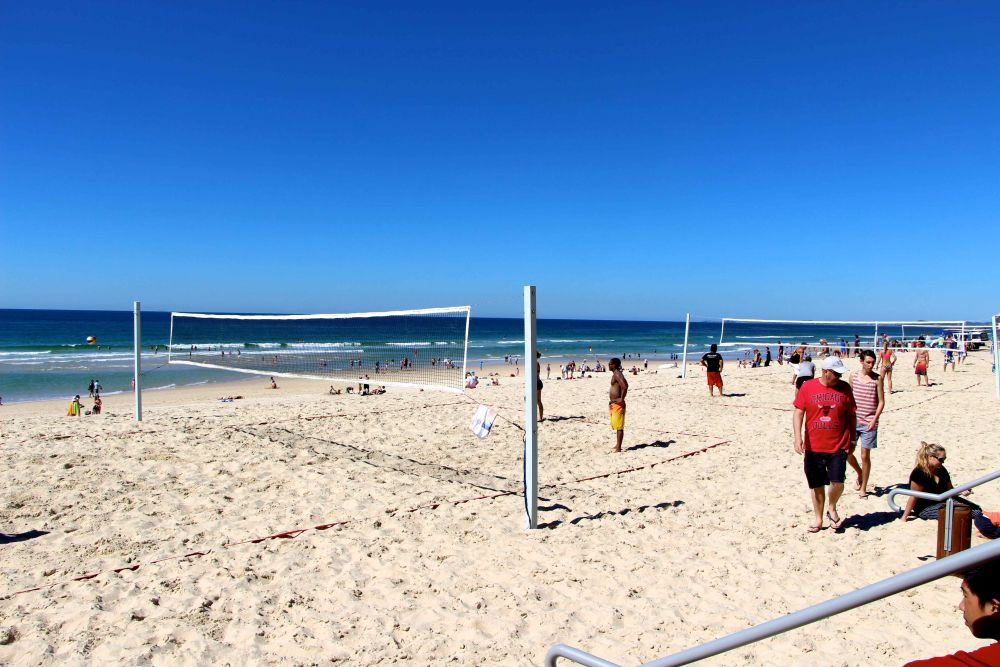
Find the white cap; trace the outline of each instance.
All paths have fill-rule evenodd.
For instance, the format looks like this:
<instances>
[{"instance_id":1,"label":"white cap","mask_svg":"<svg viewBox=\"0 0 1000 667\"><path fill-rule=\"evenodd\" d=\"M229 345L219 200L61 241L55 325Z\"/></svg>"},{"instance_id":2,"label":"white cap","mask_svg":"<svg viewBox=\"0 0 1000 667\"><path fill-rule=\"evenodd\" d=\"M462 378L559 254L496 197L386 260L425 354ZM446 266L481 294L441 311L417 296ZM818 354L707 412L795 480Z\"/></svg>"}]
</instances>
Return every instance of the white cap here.
<instances>
[{"instance_id":1,"label":"white cap","mask_svg":"<svg viewBox=\"0 0 1000 667\"><path fill-rule=\"evenodd\" d=\"M820 366L824 370L829 370L842 375L848 371L840 357L826 357Z\"/></svg>"}]
</instances>

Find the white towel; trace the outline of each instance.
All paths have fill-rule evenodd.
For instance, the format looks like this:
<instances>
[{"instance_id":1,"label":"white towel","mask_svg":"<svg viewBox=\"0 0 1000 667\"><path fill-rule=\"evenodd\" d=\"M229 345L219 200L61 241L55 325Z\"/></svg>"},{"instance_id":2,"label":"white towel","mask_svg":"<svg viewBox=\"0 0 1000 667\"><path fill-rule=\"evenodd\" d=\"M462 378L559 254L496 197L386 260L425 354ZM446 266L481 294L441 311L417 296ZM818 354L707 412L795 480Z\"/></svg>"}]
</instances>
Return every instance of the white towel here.
<instances>
[{"instance_id":1,"label":"white towel","mask_svg":"<svg viewBox=\"0 0 1000 667\"><path fill-rule=\"evenodd\" d=\"M481 439L486 438L489 434L497 415L496 410L485 405L480 405L476 411L471 421L470 428L475 435Z\"/></svg>"}]
</instances>

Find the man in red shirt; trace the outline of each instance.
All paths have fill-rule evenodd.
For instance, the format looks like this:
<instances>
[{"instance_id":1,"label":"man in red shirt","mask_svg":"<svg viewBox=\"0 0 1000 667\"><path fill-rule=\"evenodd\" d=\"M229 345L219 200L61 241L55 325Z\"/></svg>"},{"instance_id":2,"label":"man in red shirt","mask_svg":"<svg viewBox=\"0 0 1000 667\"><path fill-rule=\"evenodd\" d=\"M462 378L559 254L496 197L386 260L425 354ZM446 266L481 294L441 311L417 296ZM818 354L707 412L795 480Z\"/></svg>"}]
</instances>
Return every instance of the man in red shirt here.
<instances>
[{"instance_id":1,"label":"man in red shirt","mask_svg":"<svg viewBox=\"0 0 1000 667\"><path fill-rule=\"evenodd\" d=\"M821 377L802 383L793 403L795 409L793 417L794 450L803 456L805 476L812 493L812 502L815 516L808 532L819 532L823 527L824 505L829 502L828 517L834 530L841 530L844 522L837 510L837 503L842 495L848 454L852 439L856 437L856 407L851 386L840 378L848 370L840 358L829 356L821 363ZM824 488L830 486L828 497ZM803 439L803 424L806 428Z\"/></svg>"}]
</instances>

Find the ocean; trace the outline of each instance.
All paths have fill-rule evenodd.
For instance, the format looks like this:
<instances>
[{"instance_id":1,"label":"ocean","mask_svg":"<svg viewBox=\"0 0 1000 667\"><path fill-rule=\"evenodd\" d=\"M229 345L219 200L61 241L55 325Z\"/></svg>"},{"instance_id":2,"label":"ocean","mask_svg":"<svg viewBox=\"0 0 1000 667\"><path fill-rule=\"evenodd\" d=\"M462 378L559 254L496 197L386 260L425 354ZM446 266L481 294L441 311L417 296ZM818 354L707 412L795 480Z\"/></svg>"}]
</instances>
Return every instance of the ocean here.
<instances>
[{"instance_id":1,"label":"ocean","mask_svg":"<svg viewBox=\"0 0 1000 667\"><path fill-rule=\"evenodd\" d=\"M129 311L0 310L0 397L6 403L62 398L85 392L91 379L100 381L105 395L130 391L133 363L133 313ZM646 358L652 363L672 363L683 352L684 322L619 321L560 319L538 319L538 345L544 363L622 356L626 365ZM166 349L170 338L170 312L143 312L142 317L142 360L144 392L210 383L246 380L253 377L242 373L167 363ZM361 350L372 341L354 340L360 336L334 334L296 320L282 327L268 321L246 324L235 334L222 328L217 320L214 328L202 329L201 348L255 350L289 350L303 344L348 345ZM810 325L726 322L722 353L730 359L758 347L763 355L768 344L774 356L780 340L784 345L819 342L820 338L851 343L856 333L869 348L874 340L874 328L869 325ZM468 368L503 364L506 356L523 356L523 323L522 319L472 317L469 327ZM420 350L455 341L454 325L445 330L432 321L407 325L401 341L388 343ZM721 322L691 323L688 360L697 361L711 343L719 341ZM941 327L906 327L905 336L940 333ZM892 337L902 337L901 327L880 327Z\"/></svg>"}]
</instances>

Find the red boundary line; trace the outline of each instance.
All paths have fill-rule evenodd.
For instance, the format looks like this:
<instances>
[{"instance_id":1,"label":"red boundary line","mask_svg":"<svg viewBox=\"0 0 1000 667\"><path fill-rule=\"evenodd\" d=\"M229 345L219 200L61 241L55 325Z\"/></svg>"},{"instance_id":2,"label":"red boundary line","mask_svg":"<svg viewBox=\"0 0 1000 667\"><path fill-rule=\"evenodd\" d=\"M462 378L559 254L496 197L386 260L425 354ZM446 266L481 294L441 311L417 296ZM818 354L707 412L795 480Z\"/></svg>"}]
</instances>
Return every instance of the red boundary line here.
<instances>
[{"instance_id":1,"label":"red boundary line","mask_svg":"<svg viewBox=\"0 0 1000 667\"><path fill-rule=\"evenodd\" d=\"M541 488L553 488L581 482L605 478L651 468L656 466L697 455L732 442L727 440L654 463L592 476L545 485ZM310 530L326 530L330 528L356 523L356 518L314 526L310 528L294 529L261 537L222 544L224 549L247 544L256 544L275 539L293 539ZM409 513L424 510L433 510L443 505L456 506L479 500L488 500L515 495L523 495L522 491L518 490L454 500L446 500L420 505L404 510L393 510L385 512L391 517L402 512ZM108 572L138 571L144 564L138 563L108 570L92 572L77 576L65 581L48 584L14 592L12 596L48 589L73 582L90 580ZM172 560L197 558L211 554L213 550L207 550L166 557L151 561L147 565L157 564Z\"/></svg>"}]
</instances>

